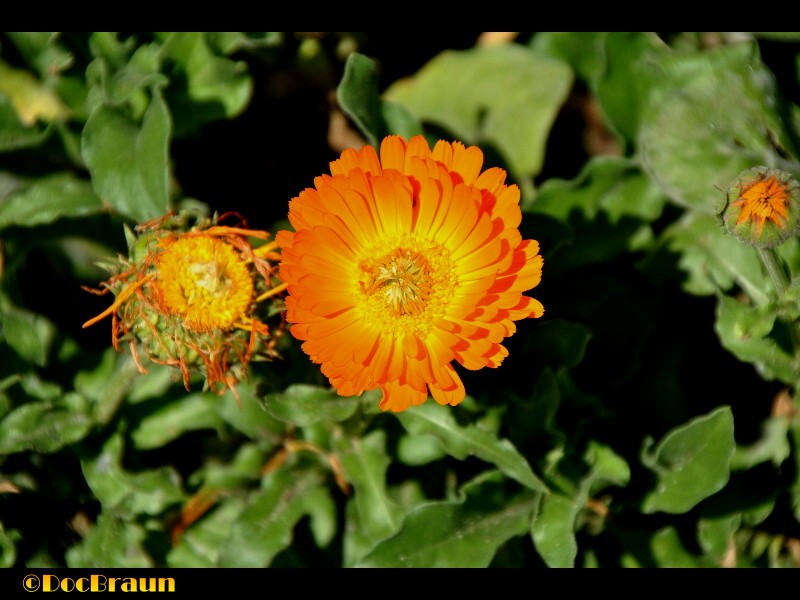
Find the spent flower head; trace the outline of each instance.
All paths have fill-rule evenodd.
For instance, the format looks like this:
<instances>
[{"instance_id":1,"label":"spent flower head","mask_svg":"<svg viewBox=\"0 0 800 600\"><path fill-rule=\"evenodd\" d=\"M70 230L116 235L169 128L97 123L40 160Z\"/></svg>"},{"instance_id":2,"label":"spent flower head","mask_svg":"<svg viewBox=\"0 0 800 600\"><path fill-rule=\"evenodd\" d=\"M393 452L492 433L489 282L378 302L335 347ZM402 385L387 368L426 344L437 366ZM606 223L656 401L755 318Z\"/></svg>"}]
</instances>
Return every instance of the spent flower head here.
<instances>
[{"instance_id":1,"label":"spent flower head","mask_svg":"<svg viewBox=\"0 0 800 600\"><path fill-rule=\"evenodd\" d=\"M235 384L244 376L247 364L253 357L270 358L276 356L275 343L282 330L282 319L273 330L265 321L283 310L281 294L286 287L277 280L277 245L267 232L249 229L241 222L228 226L220 224L221 218L205 218L186 212L169 215L137 226L134 233L126 229L129 245L129 257L119 256L116 262L105 266L112 275L95 294L113 293L116 299L105 311L85 323L84 328L112 316L112 343L117 350L121 341L127 341L139 371L146 372L140 356L140 350L154 363L177 367L188 391L192 372L201 372L205 377L205 387L221 393L229 387L236 394ZM265 242L254 246L252 240Z\"/></svg>"},{"instance_id":2,"label":"spent flower head","mask_svg":"<svg viewBox=\"0 0 800 600\"><path fill-rule=\"evenodd\" d=\"M483 153L478 147L440 141L431 149L422 135L406 140L396 135L383 139L379 154L370 146L346 150L331 165L331 175L322 175L290 202L289 219L296 231L279 231L275 237L283 252L279 275L288 286L287 315L291 332L341 395L356 395L379 386L383 394L379 407L397 412L426 401L429 392L437 403L455 405L465 398L465 388L451 361L471 370L498 366L508 353L500 341L516 332L515 321L544 314L541 302L522 294L540 282L543 260L536 240L523 239L518 229L521 219L519 187L505 184L506 171L496 167L482 171Z\"/></svg>"}]
</instances>

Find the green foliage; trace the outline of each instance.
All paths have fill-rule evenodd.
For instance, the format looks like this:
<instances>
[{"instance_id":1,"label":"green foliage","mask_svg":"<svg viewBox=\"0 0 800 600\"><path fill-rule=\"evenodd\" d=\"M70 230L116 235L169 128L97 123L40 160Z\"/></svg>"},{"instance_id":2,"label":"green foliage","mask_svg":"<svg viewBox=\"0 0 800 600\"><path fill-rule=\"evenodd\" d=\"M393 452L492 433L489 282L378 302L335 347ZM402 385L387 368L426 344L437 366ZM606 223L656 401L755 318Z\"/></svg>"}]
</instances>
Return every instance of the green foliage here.
<instances>
[{"instance_id":1,"label":"green foliage","mask_svg":"<svg viewBox=\"0 0 800 600\"><path fill-rule=\"evenodd\" d=\"M0 566L7 568L414 567L797 567L800 542L800 242L792 237L768 256L726 234L715 215L725 191L741 171L760 165L800 175L797 33L710 33L540 32L507 43L466 45L419 33L420 61L380 32L9 32L0 34ZM459 370L469 397L455 408L429 401L397 414L381 412L377 389L352 398L338 395L289 333L276 339L277 359L254 360L235 393L213 394L192 377L187 390L179 373L110 347L111 318L84 330L80 325L110 305L111 295L96 297L80 287L96 288L111 257L127 250L125 230L188 205L205 214L240 213L254 229L284 230L287 203L347 145L379 144L387 134L454 140L482 147L485 167L501 167L522 191L522 236L539 240L544 261L542 282L532 293L547 310L542 318L518 322L516 334L503 341L510 353L498 369Z\"/></svg>"}]
</instances>

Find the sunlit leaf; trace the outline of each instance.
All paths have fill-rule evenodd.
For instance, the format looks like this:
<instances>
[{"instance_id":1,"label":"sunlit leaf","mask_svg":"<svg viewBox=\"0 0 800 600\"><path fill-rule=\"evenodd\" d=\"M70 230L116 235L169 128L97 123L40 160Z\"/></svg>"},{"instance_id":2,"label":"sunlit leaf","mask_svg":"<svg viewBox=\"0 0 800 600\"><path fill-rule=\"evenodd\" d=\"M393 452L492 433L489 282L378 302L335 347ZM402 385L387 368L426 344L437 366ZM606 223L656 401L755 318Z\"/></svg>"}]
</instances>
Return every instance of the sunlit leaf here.
<instances>
[{"instance_id":1,"label":"sunlit leaf","mask_svg":"<svg viewBox=\"0 0 800 600\"><path fill-rule=\"evenodd\" d=\"M88 402L77 394L72 393L57 401L35 401L22 405L8 413L0 423L0 455L17 453L30 450L40 453L51 453L84 438L94 424L90 418Z\"/></svg>"},{"instance_id":2,"label":"sunlit leaf","mask_svg":"<svg viewBox=\"0 0 800 600\"><path fill-rule=\"evenodd\" d=\"M471 489L464 499L457 501L435 502L424 504L410 511L403 520L400 530L396 535L379 544L355 566L361 567L404 568L475 568L488 566L498 548L510 538L523 534L527 530L533 508L540 494L528 491L510 498L501 492L502 486L491 481Z\"/></svg>"},{"instance_id":3,"label":"sunlit leaf","mask_svg":"<svg viewBox=\"0 0 800 600\"><path fill-rule=\"evenodd\" d=\"M584 510L594 488L610 484L624 486L630 478L630 471L627 462L606 446L594 442L584 457L590 469L570 495L560 491L556 491L543 497L534 515L531 526L531 534L537 550L549 567L561 568L574 567L578 549L577 541L575 535L579 515Z\"/></svg>"},{"instance_id":4,"label":"sunlit leaf","mask_svg":"<svg viewBox=\"0 0 800 600\"><path fill-rule=\"evenodd\" d=\"M167 563L169 567L180 568L210 568L216 565L219 555L234 525L247 504L242 498L226 497L206 515L187 529L167 554Z\"/></svg>"},{"instance_id":5,"label":"sunlit leaf","mask_svg":"<svg viewBox=\"0 0 800 600\"><path fill-rule=\"evenodd\" d=\"M146 534L144 527L139 523L127 521L112 513L102 512L99 516L97 522L80 543L68 549L66 553L66 563L69 568L145 568L155 566L144 546Z\"/></svg>"},{"instance_id":6,"label":"sunlit leaf","mask_svg":"<svg viewBox=\"0 0 800 600\"><path fill-rule=\"evenodd\" d=\"M13 225L29 227L53 222L61 218L69 218L80 217L101 212L103 208L101 201L94 192L90 183L66 172L52 174L38 179L22 190L0 201L0 229Z\"/></svg>"},{"instance_id":7,"label":"sunlit leaf","mask_svg":"<svg viewBox=\"0 0 800 600\"><path fill-rule=\"evenodd\" d=\"M17 69L0 60L0 94L9 98L21 123L28 128L40 120L47 122L57 122L66 120L69 115L69 111L60 98L40 82L28 71Z\"/></svg>"},{"instance_id":8,"label":"sunlit leaf","mask_svg":"<svg viewBox=\"0 0 800 600\"><path fill-rule=\"evenodd\" d=\"M473 455L498 467L503 473L533 490L546 491L546 487L533 472L528 462L514 447L508 440L499 438L495 435L474 425L463 427L456 422L449 407L430 402L398 414L398 419L411 434L428 434L437 437L450 455L462 460Z\"/></svg>"},{"instance_id":9,"label":"sunlit leaf","mask_svg":"<svg viewBox=\"0 0 800 600\"><path fill-rule=\"evenodd\" d=\"M698 521L697 534L698 541L704 552L710 558L719 566L733 539L736 531L740 526L741 522L741 514L732 514L728 515L702 518Z\"/></svg>"},{"instance_id":10,"label":"sunlit leaf","mask_svg":"<svg viewBox=\"0 0 800 600\"><path fill-rule=\"evenodd\" d=\"M714 213L720 201L720 190L725 190L742 171L755 165L780 165L781 156L792 152L793 148L778 111L777 92L774 77L760 60L758 46L753 43L738 43L703 52L663 54L659 62L661 74L644 110L638 140L639 155L645 168L662 187L667 195L679 205L709 214Z\"/></svg>"},{"instance_id":11,"label":"sunlit leaf","mask_svg":"<svg viewBox=\"0 0 800 600\"><path fill-rule=\"evenodd\" d=\"M731 470L744 470L767 461L771 462L778 468L791 454L791 447L788 435L790 424L789 419L782 417L771 417L762 424L762 437L748 446L737 446L731 461Z\"/></svg>"},{"instance_id":12,"label":"sunlit leaf","mask_svg":"<svg viewBox=\"0 0 800 600\"><path fill-rule=\"evenodd\" d=\"M140 449L144 450L162 447L188 431L204 429L215 429L221 426L222 422L217 411L217 405L221 400L214 394L195 393L178 398L160 407L154 412L144 417L132 432L131 436L135 446Z\"/></svg>"},{"instance_id":13,"label":"sunlit leaf","mask_svg":"<svg viewBox=\"0 0 800 600\"><path fill-rule=\"evenodd\" d=\"M330 507L328 490L323 486L324 478L321 471L316 469L279 469L264 477L261 490L253 494L249 503L233 525L230 536L223 543L217 563L218 567L264 567L269 565L277 553L291 544L295 525L304 515L317 510L320 504Z\"/></svg>"},{"instance_id":14,"label":"sunlit leaf","mask_svg":"<svg viewBox=\"0 0 800 600\"><path fill-rule=\"evenodd\" d=\"M642 462L657 475L655 489L648 494L642 506L643 513L651 513L661 511L669 513L684 513L709 496L720 490L728 482L730 464L735 448L732 413L728 406L723 406L706 415L694 419L688 423L669 432L653 449L643 451Z\"/></svg>"},{"instance_id":15,"label":"sunlit leaf","mask_svg":"<svg viewBox=\"0 0 800 600\"><path fill-rule=\"evenodd\" d=\"M96 455L82 457L81 464L86 482L102 505L108 509L115 508L128 514L159 514L168 507L181 502L184 496L180 488L180 477L172 466L136 472L129 472L122 466L123 452L123 440L121 434L115 434L108 439Z\"/></svg>"},{"instance_id":16,"label":"sunlit leaf","mask_svg":"<svg viewBox=\"0 0 800 600\"><path fill-rule=\"evenodd\" d=\"M545 145L554 120L572 85L572 72L564 63L538 55L529 49L513 44L478 46L471 50L442 52L423 67L414 77L396 82L387 89L385 97L406 107L420 120L444 128L466 144L488 145L494 147L509 165L512 175L518 180L538 174L543 164Z\"/></svg>"},{"instance_id":17,"label":"sunlit leaf","mask_svg":"<svg viewBox=\"0 0 800 600\"><path fill-rule=\"evenodd\" d=\"M54 325L44 317L19 307L13 306L4 295L0 294L0 343L5 343L9 346L23 359L43 367L47 363L49 351L56 333Z\"/></svg>"},{"instance_id":18,"label":"sunlit leaf","mask_svg":"<svg viewBox=\"0 0 800 600\"><path fill-rule=\"evenodd\" d=\"M717 317L715 328L723 346L741 360L756 365L765 378L782 380L791 383L795 382L800 369L797 360L789 351L789 333L786 329L786 325L776 320L776 313L769 307L760 309L741 302L737 299L726 296L720 296L717 309Z\"/></svg>"},{"instance_id":19,"label":"sunlit leaf","mask_svg":"<svg viewBox=\"0 0 800 600\"><path fill-rule=\"evenodd\" d=\"M358 399L339 396L333 389L303 384L294 384L287 387L286 391L268 394L264 399L264 405L268 413L278 419L300 426L306 426L323 421L330 421L337 422L345 420L353 415L358 405Z\"/></svg>"},{"instance_id":20,"label":"sunlit leaf","mask_svg":"<svg viewBox=\"0 0 800 600\"><path fill-rule=\"evenodd\" d=\"M365 438L343 438L337 442L336 448L346 480L352 484L354 489L354 499L360 531L371 539L373 543L388 537L398 530L400 519L400 508L387 496L386 471L390 463L385 448L385 434L381 431L375 431Z\"/></svg>"},{"instance_id":21,"label":"sunlit leaf","mask_svg":"<svg viewBox=\"0 0 800 600\"><path fill-rule=\"evenodd\" d=\"M116 211L133 220L143 222L160 216L169 210L168 183L169 176L168 155L171 125L169 111L159 93L155 92L140 127L121 110L107 107L98 108L90 117L85 126L82 139L82 153L92 175L92 180L96 193Z\"/></svg>"}]
</instances>

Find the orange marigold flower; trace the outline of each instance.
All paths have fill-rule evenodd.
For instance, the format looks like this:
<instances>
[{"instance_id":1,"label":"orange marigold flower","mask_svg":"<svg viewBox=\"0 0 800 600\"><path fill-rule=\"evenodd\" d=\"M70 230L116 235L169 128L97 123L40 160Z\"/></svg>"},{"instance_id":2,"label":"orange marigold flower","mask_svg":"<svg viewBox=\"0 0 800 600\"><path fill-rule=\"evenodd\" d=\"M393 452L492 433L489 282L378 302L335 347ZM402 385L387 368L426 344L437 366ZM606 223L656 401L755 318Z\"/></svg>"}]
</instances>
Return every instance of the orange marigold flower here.
<instances>
[{"instance_id":1,"label":"orange marigold flower","mask_svg":"<svg viewBox=\"0 0 800 600\"><path fill-rule=\"evenodd\" d=\"M291 332L341 395L356 395L379 386L384 394L379 407L397 412L424 402L429 394L440 404L456 405L466 397L463 383L451 364L453 359L469 370L499 366L508 352L499 342L515 332L515 320L543 315L542 303L522 294L540 282L543 261L536 240L523 240L518 229L521 219L519 187L505 184L506 172L498 167L482 170L483 156L480 148L439 141L432 150L421 135L406 141L397 135L383 139L379 156L370 145L358 151L347 149L331 165L331 174L315 178L315 189L308 188L290 202L289 219L296 232L280 231L275 238L282 251L280 278L288 284L287 316Z\"/></svg>"},{"instance_id":2,"label":"orange marigold flower","mask_svg":"<svg viewBox=\"0 0 800 600\"><path fill-rule=\"evenodd\" d=\"M279 295L287 287L277 281L277 262L280 258L275 241L252 247L250 238L268 240L267 232L220 225L217 219L202 219L183 214L171 214L136 227L137 235L127 230L130 255L107 267L113 276L96 293L112 292L116 298L110 307L84 324L85 329L108 316L112 316L112 343L118 349L120 340L128 341L137 366L142 373L147 372L139 358L139 349L143 350L152 362L178 367L188 391L191 370L204 372L207 387L220 392L229 387L236 395L235 385L249 361L257 353L267 358L275 355L274 345L280 326L274 332L260 320L267 298L275 304L266 316L281 311Z\"/></svg>"},{"instance_id":3,"label":"orange marigold flower","mask_svg":"<svg viewBox=\"0 0 800 600\"><path fill-rule=\"evenodd\" d=\"M800 225L800 186L794 178L786 172L761 166L749 169L740 174L727 191L720 212L724 226L740 240L758 247L773 247L781 243L790 236L796 234Z\"/></svg>"}]
</instances>

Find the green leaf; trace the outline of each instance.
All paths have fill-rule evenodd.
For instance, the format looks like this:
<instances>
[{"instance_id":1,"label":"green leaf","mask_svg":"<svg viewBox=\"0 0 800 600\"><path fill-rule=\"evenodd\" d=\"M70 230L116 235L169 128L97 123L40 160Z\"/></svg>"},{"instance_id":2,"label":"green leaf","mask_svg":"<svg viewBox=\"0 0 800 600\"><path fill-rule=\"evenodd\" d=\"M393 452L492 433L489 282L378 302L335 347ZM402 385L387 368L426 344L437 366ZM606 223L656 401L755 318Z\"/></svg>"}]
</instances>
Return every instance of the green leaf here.
<instances>
[{"instance_id":1,"label":"green leaf","mask_svg":"<svg viewBox=\"0 0 800 600\"><path fill-rule=\"evenodd\" d=\"M52 130L50 126L45 127L37 124L26 126L22 123L9 97L0 92L0 152L6 152L36 146L44 142L49 136Z\"/></svg>"},{"instance_id":2,"label":"green leaf","mask_svg":"<svg viewBox=\"0 0 800 600\"><path fill-rule=\"evenodd\" d=\"M387 496L386 471L391 462L385 451L386 434L379 429L362 438L344 437L335 441L335 449L341 462L344 477L354 488L354 499L359 532L368 538L373 544L388 537L397 531L400 521L400 508Z\"/></svg>"},{"instance_id":3,"label":"green leaf","mask_svg":"<svg viewBox=\"0 0 800 600\"><path fill-rule=\"evenodd\" d=\"M524 353L528 356L535 357L536 364L544 367L549 367L554 371L575 367L581 362L592 335L591 330L582 324L561 319L554 318L549 320L538 323L534 334L525 340Z\"/></svg>"},{"instance_id":4,"label":"green leaf","mask_svg":"<svg viewBox=\"0 0 800 600\"><path fill-rule=\"evenodd\" d=\"M140 127L121 110L108 107L99 107L89 118L85 126L82 139L82 153L90 171L96 193L122 215L140 223L160 216L169 211L168 182L169 177L168 152L171 126L169 112L159 92L154 90L152 99Z\"/></svg>"},{"instance_id":5,"label":"green leaf","mask_svg":"<svg viewBox=\"0 0 800 600\"><path fill-rule=\"evenodd\" d=\"M779 467L785 460L791 456L792 451L788 436L791 421L784 417L770 417L761 424L762 434L757 441L747 446L737 446L731 461L731 470L746 470L767 461L772 462L775 467Z\"/></svg>"},{"instance_id":6,"label":"green leaf","mask_svg":"<svg viewBox=\"0 0 800 600\"><path fill-rule=\"evenodd\" d=\"M264 405L268 413L277 419L303 427L324 421L339 422L346 420L354 414L359 402L358 398L350 398L337 395L335 391L329 388L304 384L292 384L283 392L268 394L264 399Z\"/></svg>"},{"instance_id":7,"label":"green leaf","mask_svg":"<svg viewBox=\"0 0 800 600\"><path fill-rule=\"evenodd\" d=\"M140 374L132 358L127 354L122 354L110 347L103 355L99 364L90 371L81 371L76 374L74 381L75 389L86 398L93 402L93 419L100 424L106 424L112 419L126 398L132 386L140 378Z\"/></svg>"},{"instance_id":8,"label":"green leaf","mask_svg":"<svg viewBox=\"0 0 800 600\"><path fill-rule=\"evenodd\" d=\"M318 510L320 503L329 506L330 500L328 490L323 486L325 478L320 469L280 469L265 476L262 482L262 489L252 495L250 502L233 525L230 535L222 546L216 567L264 567L269 565L276 554L291 544L295 525L305 515Z\"/></svg>"},{"instance_id":9,"label":"green leaf","mask_svg":"<svg viewBox=\"0 0 800 600\"><path fill-rule=\"evenodd\" d=\"M145 529L138 523L125 520L115 514L104 511L99 514L97 522L81 542L67 550L65 555L67 566L71 568L146 568L155 566L144 546L146 536Z\"/></svg>"},{"instance_id":10,"label":"green leaf","mask_svg":"<svg viewBox=\"0 0 800 600\"><path fill-rule=\"evenodd\" d=\"M264 402L257 396L256 386L243 380L237 387L240 398L238 402L231 393L227 393L221 397L217 397L217 410L220 417L233 428L243 433L252 439L263 442L267 440L278 440L285 432L287 425L282 421L272 416L266 409Z\"/></svg>"},{"instance_id":11,"label":"green leaf","mask_svg":"<svg viewBox=\"0 0 800 600\"><path fill-rule=\"evenodd\" d=\"M58 96L29 72L25 70L13 68L0 59L0 94L10 99L19 121L26 127L30 127L40 120L49 123L64 122L69 116L69 111Z\"/></svg>"},{"instance_id":12,"label":"green leaf","mask_svg":"<svg viewBox=\"0 0 800 600\"><path fill-rule=\"evenodd\" d=\"M24 404L11 411L0 423L0 455L27 451L31 450L40 453L51 453L84 438L94 424L88 413L89 409L88 402L77 394L71 393L56 401L37 401Z\"/></svg>"},{"instance_id":13,"label":"green leaf","mask_svg":"<svg viewBox=\"0 0 800 600\"><path fill-rule=\"evenodd\" d=\"M167 554L167 566L174 568L211 568L216 565L221 551L235 524L246 506L244 499L235 497L226 497L198 521L189 527Z\"/></svg>"},{"instance_id":14,"label":"green leaf","mask_svg":"<svg viewBox=\"0 0 800 600\"><path fill-rule=\"evenodd\" d=\"M377 147L385 132L385 127L382 121L378 91L378 78L376 70L376 62L360 53L354 52L348 56L345 66L342 79L337 89L337 100L344 113L350 117L367 139L370 144Z\"/></svg>"},{"instance_id":15,"label":"green leaf","mask_svg":"<svg viewBox=\"0 0 800 600\"><path fill-rule=\"evenodd\" d=\"M537 32L531 39L530 46L535 53L565 62L571 66L579 78L587 82L595 82L602 74L605 61L605 46L606 32Z\"/></svg>"},{"instance_id":16,"label":"green leaf","mask_svg":"<svg viewBox=\"0 0 800 600\"><path fill-rule=\"evenodd\" d=\"M500 546L513 537L523 535L528 528L532 511L540 494L528 491L509 498L503 485L491 480L472 487L462 500L455 501L435 502L424 504L410 511L405 517L397 534L379 544L355 566L360 567L393 568L479 568L488 566Z\"/></svg>"},{"instance_id":17,"label":"green leaf","mask_svg":"<svg viewBox=\"0 0 800 600\"><path fill-rule=\"evenodd\" d=\"M594 489L609 484L624 486L630 478L630 471L626 462L609 448L596 442L591 442L584 458L591 470L582 478L572 495L556 492L543 496L531 523L531 535L537 550L547 565L554 568L574 568L578 549L575 533L579 525L579 517Z\"/></svg>"},{"instance_id":18,"label":"green leaf","mask_svg":"<svg viewBox=\"0 0 800 600\"><path fill-rule=\"evenodd\" d=\"M46 78L59 74L74 64L74 55L59 43L60 32L4 32L7 37L13 42L17 49L29 64L35 68L41 78Z\"/></svg>"},{"instance_id":19,"label":"green leaf","mask_svg":"<svg viewBox=\"0 0 800 600\"><path fill-rule=\"evenodd\" d=\"M195 393L180 397L162 406L154 412L144 417L131 434L135 447L142 450L159 448L178 438L186 432L207 429L217 429L222 425L222 421L218 414L217 407L220 401L219 397L212 393Z\"/></svg>"},{"instance_id":20,"label":"green leaf","mask_svg":"<svg viewBox=\"0 0 800 600\"><path fill-rule=\"evenodd\" d=\"M164 91L175 118L175 135L180 137L199 128L202 124L225 118L233 118L243 111L251 99L253 84L245 61L235 61L216 55L208 42L208 32L171 32L164 41L161 58L164 62L164 73L170 77L170 86Z\"/></svg>"},{"instance_id":21,"label":"green leaf","mask_svg":"<svg viewBox=\"0 0 800 600\"><path fill-rule=\"evenodd\" d=\"M61 218L81 217L101 212L103 208L101 201L94 192L89 181L82 180L67 172L47 175L36 180L22 190L12 194L0 202L0 229L14 225L28 227L51 223Z\"/></svg>"},{"instance_id":22,"label":"green leaf","mask_svg":"<svg viewBox=\"0 0 800 600\"><path fill-rule=\"evenodd\" d=\"M428 434L420 434L414 435L406 434L399 439L397 450L398 457L405 465L416 466L423 465L445 457L447 454L442 444L436 436Z\"/></svg>"},{"instance_id":23,"label":"green leaf","mask_svg":"<svg viewBox=\"0 0 800 600\"><path fill-rule=\"evenodd\" d=\"M504 44L478 47L462 51L444 51L429 62L413 77L396 82L385 91L385 98L403 105L420 120L445 128L466 144L493 146L509 166L513 177L519 180L538 174L543 164L545 147L553 122L572 85L572 72L563 62L540 56L520 45Z\"/></svg>"},{"instance_id":24,"label":"green leaf","mask_svg":"<svg viewBox=\"0 0 800 600\"><path fill-rule=\"evenodd\" d=\"M701 501L723 488L729 479L730 463L735 449L733 417L729 406L723 406L708 414L694 419L688 423L669 432L658 444L652 452L645 448L642 453L642 463L654 472L658 480L654 490L647 495L642 506L643 513L665 512L670 513L685 513Z\"/></svg>"},{"instance_id":25,"label":"green leaf","mask_svg":"<svg viewBox=\"0 0 800 600\"><path fill-rule=\"evenodd\" d=\"M721 201L721 194L741 172L755 165L781 165L786 154L791 154L793 149L778 111L778 94L773 75L761 61L756 43L738 43L707 51L689 53L679 52L662 55L659 64L661 74L644 110L638 140L639 155L643 165L671 199L680 206L713 215Z\"/></svg>"},{"instance_id":26,"label":"green leaf","mask_svg":"<svg viewBox=\"0 0 800 600\"><path fill-rule=\"evenodd\" d=\"M728 515L702 518L698 520L697 533L698 541L706 556L712 560L715 566L719 566L734 539L734 535L739 528L742 520L741 514L736 513Z\"/></svg>"},{"instance_id":27,"label":"green leaf","mask_svg":"<svg viewBox=\"0 0 800 600\"><path fill-rule=\"evenodd\" d=\"M702 566L697 557L687 551L681 540L677 530L673 527L664 527L655 534L651 540L651 551L657 567L664 568L693 568Z\"/></svg>"},{"instance_id":28,"label":"green leaf","mask_svg":"<svg viewBox=\"0 0 800 600\"><path fill-rule=\"evenodd\" d=\"M497 439L495 434L485 431L474 425L463 427L456 422L449 407L429 402L401 413L396 416L409 433L416 435L430 434L436 436L450 455L460 460L473 455L496 466L509 477L536 491L547 491L545 485L536 477L527 461L507 439Z\"/></svg>"},{"instance_id":29,"label":"green leaf","mask_svg":"<svg viewBox=\"0 0 800 600\"><path fill-rule=\"evenodd\" d=\"M5 343L10 347L24 360L44 367L48 361L48 356L56 331L54 325L44 317L13 305L4 295L0 293L0 343Z\"/></svg>"},{"instance_id":30,"label":"green leaf","mask_svg":"<svg viewBox=\"0 0 800 600\"><path fill-rule=\"evenodd\" d=\"M1 521L0 524L0 568L13 568L17 557L16 542L19 541L19 531L15 530L6 531Z\"/></svg>"},{"instance_id":31,"label":"green leaf","mask_svg":"<svg viewBox=\"0 0 800 600\"><path fill-rule=\"evenodd\" d=\"M628 159L601 156L591 160L574 180L568 181L553 179L545 181L540 188L535 201L525 206L527 212L552 216L569 225L579 242L560 249L556 254L558 270L569 270L586 264L608 261L624 253L640 249L649 244L653 237L650 224L660 217L666 201L662 191Z\"/></svg>"},{"instance_id":32,"label":"green leaf","mask_svg":"<svg viewBox=\"0 0 800 600\"><path fill-rule=\"evenodd\" d=\"M677 266L685 276L681 284L685 292L696 295L713 295L720 290L727 291L737 284L756 304L763 305L769 301L768 291L771 285L763 272L761 263L755 250L723 232L713 217L693 211L667 227L661 236L659 252L678 257ZM644 267L657 281L664 276L658 273L665 268L654 259L644 263Z\"/></svg>"},{"instance_id":33,"label":"green leaf","mask_svg":"<svg viewBox=\"0 0 800 600\"><path fill-rule=\"evenodd\" d=\"M137 515L141 514L158 515L171 506L181 503L185 499L180 487L180 477L172 466L137 472L128 472L122 467L123 449L122 436L118 433L110 437L96 455L82 457L81 464L87 484L105 509L118 509L121 513Z\"/></svg>"},{"instance_id":34,"label":"green leaf","mask_svg":"<svg viewBox=\"0 0 800 600\"><path fill-rule=\"evenodd\" d=\"M765 379L779 379L792 385L796 380L800 369L790 349L789 334L784 324L777 320L774 310L769 307L759 308L751 306L729 296L720 296L718 302L715 329L723 346L740 360L755 365Z\"/></svg>"}]
</instances>

